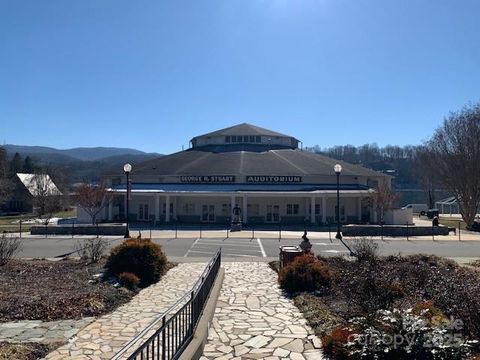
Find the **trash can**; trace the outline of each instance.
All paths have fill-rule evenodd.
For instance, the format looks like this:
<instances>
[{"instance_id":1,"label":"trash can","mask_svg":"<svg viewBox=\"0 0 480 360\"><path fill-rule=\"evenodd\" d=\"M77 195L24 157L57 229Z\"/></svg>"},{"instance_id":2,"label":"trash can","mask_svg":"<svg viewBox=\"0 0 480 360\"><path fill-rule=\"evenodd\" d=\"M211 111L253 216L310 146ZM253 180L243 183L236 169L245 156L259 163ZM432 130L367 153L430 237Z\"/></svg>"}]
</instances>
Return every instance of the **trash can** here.
<instances>
[{"instance_id":1,"label":"trash can","mask_svg":"<svg viewBox=\"0 0 480 360\"><path fill-rule=\"evenodd\" d=\"M300 256L304 253L303 252L298 246L280 246L280 252L279 257L280 265L280 269L292 262L295 257Z\"/></svg>"}]
</instances>

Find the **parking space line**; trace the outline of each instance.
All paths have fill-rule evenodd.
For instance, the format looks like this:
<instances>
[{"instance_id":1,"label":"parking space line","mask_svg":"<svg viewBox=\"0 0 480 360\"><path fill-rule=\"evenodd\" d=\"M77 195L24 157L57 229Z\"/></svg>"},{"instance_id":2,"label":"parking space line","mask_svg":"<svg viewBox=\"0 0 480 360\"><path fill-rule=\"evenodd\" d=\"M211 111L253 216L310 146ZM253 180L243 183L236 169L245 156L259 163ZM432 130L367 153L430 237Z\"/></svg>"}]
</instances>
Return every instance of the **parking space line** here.
<instances>
[{"instance_id":1,"label":"parking space line","mask_svg":"<svg viewBox=\"0 0 480 360\"><path fill-rule=\"evenodd\" d=\"M192 244L191 246L185 254L184 257L187 257L189 253L195 245L199 240L199 238L196 238L196 239Z\"/></svg>"},{"instance_id":2,"label":"parking space line","mask_svg":"<svg viewBox=\"0 0 480 360\"><path fill-rule=\"evenodd\" d=\"M265 259L266 256L266 253L265 252L262 244L260 238L257 238L257 242L260 248L262 255Z\"/></svg>"},{"instance_id":3,"label":"parking space line","mask_svg":"<svg viewBox=\"0 0 480 360\"><path fill-rule=\"evenodd\" d=\"M247 250L248 249L236 249L229 246L223 246L222 249L227 249L231 251L237 251L246 253L251 252L261 253L261 250L256 249L252 248ZM212 249L212 246L197 244L195 247L195 249L204 249L202 250L208 249Z\"/></svg>"},{"instance_id":4,"label":"parking space line","mask_svg":"<svg viewBox=\"0 0 480 360\"><path fill-rule=\"evenodd\" d=\"M192 250L189 252L194 253L207 254L212 255L216 253L214 252L210 252L202 251Z\"/></svg>"}]
</instances>

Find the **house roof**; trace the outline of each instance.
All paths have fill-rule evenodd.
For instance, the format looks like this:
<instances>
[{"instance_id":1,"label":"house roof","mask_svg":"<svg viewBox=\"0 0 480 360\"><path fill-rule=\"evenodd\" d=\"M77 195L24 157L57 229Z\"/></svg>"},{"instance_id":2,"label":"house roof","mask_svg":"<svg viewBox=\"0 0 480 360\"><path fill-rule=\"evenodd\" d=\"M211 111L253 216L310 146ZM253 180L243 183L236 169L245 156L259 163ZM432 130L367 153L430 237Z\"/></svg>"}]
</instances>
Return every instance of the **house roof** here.
<instances>
[{"instance_id":1,"label":"house roof","mask_svg":"<svg viewBox=\"0 0 480 360\"><path fill-rule=\"evenodd\" d=\"M253 125L246 123L239 124L229 127L198 136L192 138L192 141L197 138L202 137L227 136L232 135L256 135L271 136L288 137L292 136L283 134L263 128Z\"/></svg>"},{"instance_id":2,"label":"house roof","mask_svg":"<svg viewBox=\"0 0 480 360\"><path fill-rule=\"evenodd\" d=\"M338 162L343 166L342 175L353 176L368 176L377 177L382 176L387 177L387 175L359 166L340 161L322 155L296 149L272 149L264 151L235 151L219 152L200 150L194 148L147 161L137 165L134 171L134 175L195 175L199 174L208 175L293 175L306 176L310 175L321 176L334 176L333 166Z\"/></svg>"},{"instance_id":3,"label":"house roof","mask_svg":"<svg viewBox=\"0 0 480 360\"><path fill-rule=\"evenodd\" d=\"M16 175L21 182L30 193L33 196L45 195L49 196L54 195L62 195L62 194L48 174L37 174L17 173Z\"/></svg>"}]
</instances>

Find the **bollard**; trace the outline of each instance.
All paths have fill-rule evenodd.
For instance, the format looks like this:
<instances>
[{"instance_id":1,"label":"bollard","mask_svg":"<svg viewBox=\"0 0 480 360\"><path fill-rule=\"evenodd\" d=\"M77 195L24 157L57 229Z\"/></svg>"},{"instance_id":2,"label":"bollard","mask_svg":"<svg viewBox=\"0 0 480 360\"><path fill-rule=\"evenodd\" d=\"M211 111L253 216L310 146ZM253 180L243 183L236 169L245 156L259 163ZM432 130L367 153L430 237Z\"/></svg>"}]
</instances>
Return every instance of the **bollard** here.
<instances>
[{"instance_id":1,"label":"bollard","mask_svg":"<svg viewBox=\"0 0 480 360\"><path fill-rule=\"evenodd\" d=\"M229 238L229 230L228 232L229 228L228 230L228 225L227 223L226 232L226 238Z\"/></svg>"},{"instance_id":2,"label":"bollard","mask_svg":"<svg viewBox=\"0 0 480 360\"><path fill-rule=\"evenodd\" d=\"M434 227L432 224L432 241L435 241L434 231Z\"/></svg>"},{"instance_id":3,"label":"bollard","mask_svg":"<svg viewBox=\"0 0 480 360\"><path fill-rule=\"evenodd\" d=\"M383 242L384 238L384 232L383 225L383 221L381 221L381 239Z\"/></svg>"},{"instance_id":4,"label":"bollard","mask_svg":"<svg viewBox=\"0 0 480 360\"><path fill-rule=\"evenodd\" d=\"M459 221L458 224L458 233L459 241L461 241L461 221Z\"/></svg>"},{"instance_id":5,"label":"bollard","mask_svg":"<svg viewBox=\"0 0 480 360\"><path fill-rule=\"evenodd\" d=\"M279 243L281 239L281 224L279 224Z\"/></svg>"},{"instance_id":6,"label":"bollard","mask_svg":"<svg viewBox=\"0 0 480 360\"><path fill-rule=\"evenodd\" d=\"M48 220L47 220L45 224L45 238L47 238L47 234Z\"/></svg>"},{"instance_id":7,"label":"bollard","mask_svg":"<svg viewBox=\"0 0 480 360\"><path fill-rule=\"evenodd\" d=\"M175 223L175 239L179 238L178 237L178 225L176 221Z\"/></svg>"},{"instance_id":8,"label":"bollard","mask_svg":"<svg viewBox=\"0 0 480 360\"><path fill-rule=\"evenodd\" d=\"M99 231L98 220L96 223L96 237L99 238Z\"/></svg>"},{"instance_id":9,"label":"bollard","mask_svg":"<svg viewBox=\"0 0 480 360\"><path fill-rule=\"evenodd\" d=\"M327 222L327 224L329 235L329 239L331 243L332 241L331 234L330 223Z\"/></svg>"},{"instance_id":10,"label":"bollard","mask_svg":"<svg viewBox=\"0 0 480 360\"><path fill-rule=\"evenodd\" d=\"M200 234L199 235L201 236L199 236L201 240L202 236L202 222L200 225Z\"/></svg>"},{"instance_id":11,"label":"bollard","mask_svg":"<svg viewBox=\"0 0 480 360\"><path fill-rule=\"evenodd\" d=\"M409 225L407 221L406 225L407 231L406 233L407 241L409 241Z\"/></svg>"},{"instance_id":12,"label":"bollard","mask_svg":"<svg viewBox=\"0 0 480 360\"><path fill-rule=\"evenodd\" d=\"M19 233L20 233L19 235L21 239L22 237L22 220L19 220Z\"/></svg>"},{"instance_id":13,"label":"bollard","mask_svg":"<svg viewBox=\"0 0 480 360\"><path fill-rule=\"evenodd\" d=\"M72 228L71 235L72 239L74 236L74 228L75 222L76 221L72 220Z\"/></svg>"}]
</instances>

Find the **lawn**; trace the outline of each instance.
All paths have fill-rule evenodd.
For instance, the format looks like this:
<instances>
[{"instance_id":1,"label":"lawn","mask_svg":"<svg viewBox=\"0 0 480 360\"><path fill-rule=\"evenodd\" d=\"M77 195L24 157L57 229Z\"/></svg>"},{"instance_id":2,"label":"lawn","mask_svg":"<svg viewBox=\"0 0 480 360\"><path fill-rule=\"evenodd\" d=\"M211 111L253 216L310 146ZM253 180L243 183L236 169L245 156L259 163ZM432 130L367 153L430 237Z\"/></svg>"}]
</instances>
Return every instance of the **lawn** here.
<instances>
[{"instance_id":1,"label":"lawn","mask_svg":"<svg viewBox=\"0 0 480 360\"><path fill-rule=\"evenodd\" d=\"M19 232L20 227L19 222L20 220L24 221L37 218L31 214L21 214L23 215L7 216L0 216L0 232ZM53 214L52 217L61 218L67 218L76 217L76 210L70 210L68 211L64 211L58 212ZM27 224L22 224L22 232L26 232L30 231L32 224L25 223Z\"/></svg>"}]
</instances>

